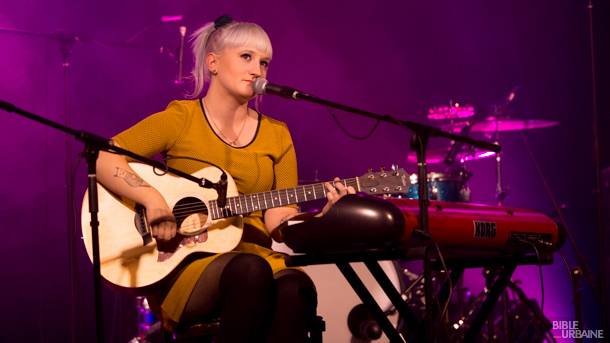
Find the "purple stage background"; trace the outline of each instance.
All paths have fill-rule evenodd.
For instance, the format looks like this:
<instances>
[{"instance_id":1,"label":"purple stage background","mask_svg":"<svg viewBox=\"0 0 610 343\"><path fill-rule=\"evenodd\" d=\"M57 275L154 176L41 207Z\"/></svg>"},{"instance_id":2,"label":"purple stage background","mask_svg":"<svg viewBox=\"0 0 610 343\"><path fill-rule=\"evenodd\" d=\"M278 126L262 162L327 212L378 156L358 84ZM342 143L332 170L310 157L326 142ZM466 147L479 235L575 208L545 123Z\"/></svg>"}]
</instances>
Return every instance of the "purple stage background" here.
<instances>
[{"instance_id":1,"label":"purple stage background","mask_svg":"<svg viewBox=\"0 0 610 343\"><path fill-rule=\"evenodd\" d=\"M185 25L190 31L226 12L239 20L257 22L267 30L274 45L274 57L268 78L273 82L293 86L314 95L399 118L437 124L424 118L429 106L448 104L450 100L475 105L481 114L490 113L490 106L503 104L510 89L519 86L512 111L513 118L556 120L560 126L524 132L531 148L564 212L571 231L594 272L609 261L598 259L595 220L594 184L591 145L591 77L585 1L391 1L387 2L319 1L227 1L215 3L190 0L124 1L25 0L18 2L0 1L0 28L52 34L48 37L0 31L0 99L70 126L109 137L148 115L164 108L170 100L182 97L188 87L174 85L178 65L173 57L179 42L178 25ZM1 111L0 124L6 134L0 151L3 174L0 219L4 227L0 251L2 276L0 304L0 341L85 342L94 340L91 267L80 240L80 204L86 177L84 162L78 156L82 145L49 128ZM355 135L364 135L375 123L310 104L266 96L262 108L264 112L290 125L299 160L299 178L305 180L361 175L370 167L397 165L415 173L415 166L406 162L411 133L382 123L368 140L358 141L348 137L337 127L330 114L335 112L342 125ZM555 213L519 132L501 135L504 152L504 177L510 191L505 204ZM567 269L557 254L555 264L544 267L545 313L550 320L573 320L572 290ZM106 334L112 342L128 341L136 333L134 298L104 289ZM473 173L471 184L473 201L494 204L496 170L492 158L467 164ZM601 136L602 152L608 152L608 33L601 31L598 42L607 58L597 58L602 79ZM521 280L527 296L541 300L540 282L537 267L519 267L513 279ZM585 286L585 328L601 329L600 310L589 286ZM63 67L58 32L80 36L69 51L69 67ZM483 285L479 269L467 272L466 285L477 294ZM70 238L70 188L75 192L74 240ZM162 23L159 18L166 15L184 15L182 22ZM573 265L574 251L567 243L562 250ZM192 56L188 51L185 58L185 73L189 72ZM596 8L608 19L608 5ZM437 147L448 142L435 138L430 144ZM607 154L602 156L602 167L610 164Z\"/></svg>"}]
</instances>

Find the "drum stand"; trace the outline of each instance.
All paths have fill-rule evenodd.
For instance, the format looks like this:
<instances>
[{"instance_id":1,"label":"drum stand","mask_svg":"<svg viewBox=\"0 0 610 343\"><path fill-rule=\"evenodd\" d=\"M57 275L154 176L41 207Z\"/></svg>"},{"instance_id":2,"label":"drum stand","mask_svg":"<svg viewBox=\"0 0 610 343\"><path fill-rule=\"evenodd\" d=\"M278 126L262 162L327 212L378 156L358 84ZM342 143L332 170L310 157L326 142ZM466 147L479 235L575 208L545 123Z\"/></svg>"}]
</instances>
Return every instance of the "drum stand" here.
<instances>
[{"instance_id":1,"label":"drum stand","mask_svg":"<svg viewBox=\"0 0 610 343\"><path fill-rule=\"evenodd\" d=\"M458 253L446 258L445 265L447 269L451 270L448 280L444 281L440 286L436 297L440 303L448 302L450 285L457 287L457 283L466 268L478 268L483 267L495 271L487 274L487 286L482 301L476 306L470 309L468 313L450 327L447 337L439 337L442 341L461 342L474 342L480 334L486 321L490 320L490 316L497 302L511 284L510 279L517 266L524 265L553 264L553 252L541 248L539 256L531 252L521 252L490 257L460 257ZM445 268L439 259L432 258L429 263L434 270L441 271ZM538 311L533 313L538 317L542 316ZM419 282L420 278L414 282ZM524 303L529 306L529 303Z\"/></svg>"}]
</instances>

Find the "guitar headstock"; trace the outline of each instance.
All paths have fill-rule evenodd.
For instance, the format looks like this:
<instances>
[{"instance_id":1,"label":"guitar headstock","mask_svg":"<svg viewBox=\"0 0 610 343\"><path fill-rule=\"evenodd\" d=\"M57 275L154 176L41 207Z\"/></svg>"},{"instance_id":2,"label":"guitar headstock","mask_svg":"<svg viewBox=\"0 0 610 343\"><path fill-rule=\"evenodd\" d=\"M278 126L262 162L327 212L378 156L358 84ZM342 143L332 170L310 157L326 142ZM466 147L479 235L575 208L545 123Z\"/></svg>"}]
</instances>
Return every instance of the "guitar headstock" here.
<instances>
[{"instance_id":1,"label":"guitar headstock","mask_svg":"<svg viewBox=\"0 0 610 343\"><path fill-rule=\"evenodd\" d=\"M361 193L362 192L374 195L404 194L408 191L409 183L408 175L402 168L398 169L394 169L387 171L381 168L380 171L374 172L369 169L369 172L359 177L358 178Z\"/></svg>"}]
</instances>

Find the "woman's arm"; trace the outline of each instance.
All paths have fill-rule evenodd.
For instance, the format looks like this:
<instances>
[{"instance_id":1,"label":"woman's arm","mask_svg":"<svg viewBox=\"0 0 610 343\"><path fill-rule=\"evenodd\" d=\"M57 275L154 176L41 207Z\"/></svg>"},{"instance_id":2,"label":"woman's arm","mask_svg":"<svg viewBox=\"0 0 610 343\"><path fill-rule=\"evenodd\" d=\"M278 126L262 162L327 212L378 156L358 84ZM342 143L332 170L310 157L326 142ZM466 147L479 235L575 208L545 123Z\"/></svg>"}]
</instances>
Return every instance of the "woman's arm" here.
<instances>
[{"instance_id":1,"label":"woman's arm","mask_svg":"<svg viewBox=\"0 0 610 343\"><path fill-rule=\"evenodd\" d=\"M171 211L167 203L159 191L147 183L135 172L130 168L127 161L124 156L113 154L107 152L101 151L98 158L96 167L97 177L99 182L111 191L123 197L128 198L142 205L146 208L146 214L148 221L151 226L153 236L162 239L170 239L175 236L176 229L175 220Z\"/></svg>"}]
</instances>

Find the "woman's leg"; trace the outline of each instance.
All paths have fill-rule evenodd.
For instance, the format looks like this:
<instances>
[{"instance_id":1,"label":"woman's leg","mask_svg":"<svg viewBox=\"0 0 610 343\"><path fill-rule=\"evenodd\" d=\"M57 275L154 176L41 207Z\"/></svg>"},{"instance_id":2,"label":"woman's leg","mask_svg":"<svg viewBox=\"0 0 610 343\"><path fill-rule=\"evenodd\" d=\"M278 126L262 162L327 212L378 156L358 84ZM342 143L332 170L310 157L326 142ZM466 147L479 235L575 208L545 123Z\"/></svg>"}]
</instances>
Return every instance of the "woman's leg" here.
<instances>
[{"instance_id":1,"label":"woman's leg","mask_svg":"<svg viewBox=\"0 0 610 343\"><path fill-rule=\"evenodd\" d=\"M180 326L184 327L208 320L213 317L219 315L220 319L220 332L216 339L218 343L235 342L260 342L267 333L273 310L274 294L274 282L271 267L264 259L256 255L244 253L229 253L219 257L211 263L201 275L190 296L182 316Z\"/></svg>"},{"instance_id":2,"label":"woman's leg","mask_svg":"<svg viewBox=\"0 0 610 343\"><path fill-rule=\"evenodd\" d=\"M307 341L307 335L316 317L317 295L315 287L312 281L304 272L294 269L286 269L275 274L276 295L275 306L275 311L271 328L268 338L268 342L285 342L298 343Z\"/></svg>"}]
</instances>

